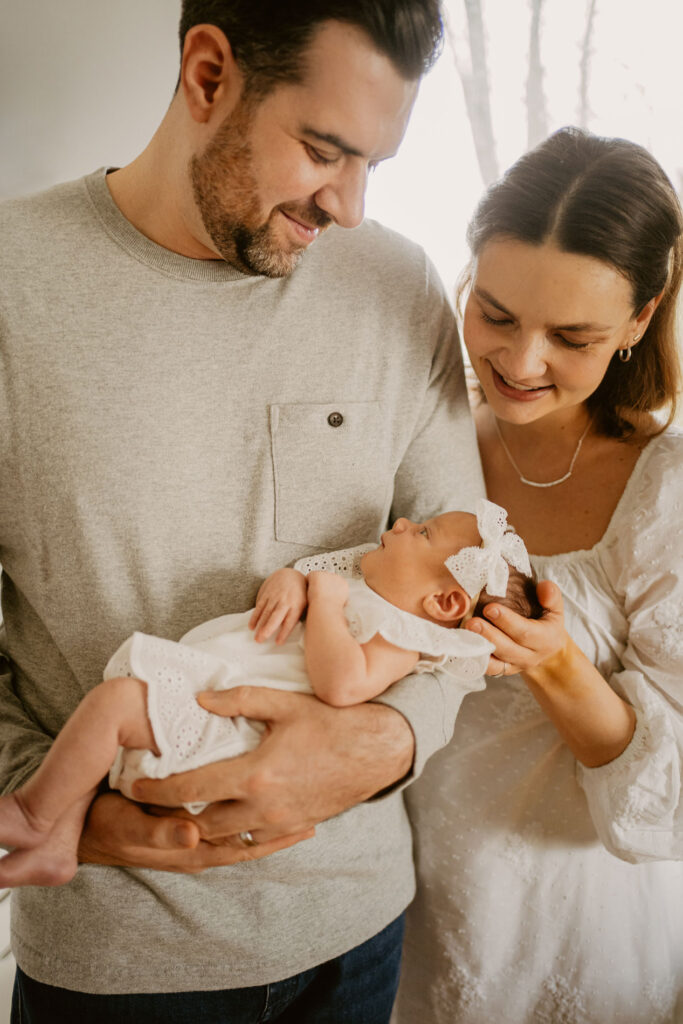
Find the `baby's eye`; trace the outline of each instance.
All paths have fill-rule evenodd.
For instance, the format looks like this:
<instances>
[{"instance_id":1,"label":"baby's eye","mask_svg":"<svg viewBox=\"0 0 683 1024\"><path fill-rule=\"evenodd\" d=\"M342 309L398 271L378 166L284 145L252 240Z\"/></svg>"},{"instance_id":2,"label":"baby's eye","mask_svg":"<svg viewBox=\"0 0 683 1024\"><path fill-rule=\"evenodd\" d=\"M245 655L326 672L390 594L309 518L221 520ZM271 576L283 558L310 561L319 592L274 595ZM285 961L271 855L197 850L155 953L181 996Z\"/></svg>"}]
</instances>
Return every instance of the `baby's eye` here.
<instances>
[{"instance_id":1,"label":"baby's eye","mask_svg":"<svg viewBox=\"0 0 683 1024\"><path fill-rule=\"evenodd\" d=\"M418 531L420 536L421 535L427 537L429 536L428 531L428 530L425 526Z\"/></svg>"}]
</instances>

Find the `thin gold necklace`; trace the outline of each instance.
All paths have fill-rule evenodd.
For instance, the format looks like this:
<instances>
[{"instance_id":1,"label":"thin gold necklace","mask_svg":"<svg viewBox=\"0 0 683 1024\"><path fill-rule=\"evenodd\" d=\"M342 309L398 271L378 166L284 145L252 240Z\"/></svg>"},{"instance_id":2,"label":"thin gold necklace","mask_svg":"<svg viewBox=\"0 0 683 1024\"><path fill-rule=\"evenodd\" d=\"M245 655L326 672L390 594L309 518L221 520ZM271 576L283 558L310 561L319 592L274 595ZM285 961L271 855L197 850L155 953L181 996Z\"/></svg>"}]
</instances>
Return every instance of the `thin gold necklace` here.
<instances>
[{"instance_id":1,"label":"thin gold necklace","mask_svg":"<svg viewBox=\"0 0 683 1024\"><path fill-rule=\"evenodd\" d=\"M567 471L564 475L555 480L547 482L541 482L530 480L524 476L514 459L502 435L497 418L494 416L494 424L502 447L510 463L519 476L520 482L528 486L538 488L549 488L561 484L570 478L580 451L591 424L590 418L578 442Z\"/></svg>"}]
</instances>

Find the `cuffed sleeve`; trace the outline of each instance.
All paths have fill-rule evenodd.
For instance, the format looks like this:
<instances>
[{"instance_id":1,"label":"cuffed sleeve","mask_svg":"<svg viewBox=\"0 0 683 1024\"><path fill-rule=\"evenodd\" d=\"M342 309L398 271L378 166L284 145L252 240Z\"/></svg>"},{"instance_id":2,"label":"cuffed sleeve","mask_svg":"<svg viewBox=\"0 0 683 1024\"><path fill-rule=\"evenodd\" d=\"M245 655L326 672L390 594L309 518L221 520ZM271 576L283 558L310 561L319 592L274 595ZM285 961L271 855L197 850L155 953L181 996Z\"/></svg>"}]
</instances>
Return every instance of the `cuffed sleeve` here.
<instances>
[{"instance_id":1,"label":"cuffed sleeve","mask_svg":"<svg viewBox=\"0 0 683 1024\"><path fill-rule=\"evenodd\" d=\"M385 704L400 712L410 725L415 741L415 752L411 771L401 782L399 786L392 788L390 792L409 784L421 774L428 759L449 742L452 736L456 718L462 702L467 693L483 689L485 685L484 677L467 684L454 679L445 672L437 670L433 673L425 673L409 676L392 685L384 694L376 698L376 702Z\"/></svg>"},{"instance_id":2,"label":"cuffed sleeve","mask_svg":"<svg viewBox=\"0 0 683 1024\"><path fill-rule=\"evenodd\" d=\"M591 769L578 766L579 780L586 794L595 826L605 846L618 857L631 862L665 859L683 859L683 802L680 797L683 756L683 532L679 526L683 497L683 437L675 434L660 442L661 454L649 461L645 472L626 496L634 505L634 515L617 531L605 552L605 564L614 566L612 578L623 603L626 620L626 640L618 670L607 676L612 686L633 706L638 720L634 735L622 755L606 765Z\"/></svg>"}]
</instances>

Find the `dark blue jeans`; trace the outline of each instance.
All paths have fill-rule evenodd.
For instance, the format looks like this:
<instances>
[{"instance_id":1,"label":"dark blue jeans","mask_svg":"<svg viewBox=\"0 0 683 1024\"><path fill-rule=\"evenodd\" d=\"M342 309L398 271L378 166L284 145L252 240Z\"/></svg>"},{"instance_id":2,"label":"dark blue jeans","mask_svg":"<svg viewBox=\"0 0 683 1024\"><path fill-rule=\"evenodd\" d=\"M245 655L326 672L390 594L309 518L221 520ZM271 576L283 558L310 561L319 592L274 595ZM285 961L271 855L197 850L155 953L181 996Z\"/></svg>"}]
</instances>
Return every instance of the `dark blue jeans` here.
<instances>
[{"instance_id":1,"label":"dark blue jeans","mask_svg":"<svg viewBox=\"0 0 683 1024\"><path fill-rule=\"evenodd\" d=\"M11 1024L55 1024L63 1021L72 1024L259 1024L269 1022L284 1024L388 1024L398 982L404 922L403 914L376 936L343 955L288 979L268 985L227 990L174 993L120 995L95 995L77 992L36 982L17 968L12 1003Z\"/></svg>"}]
</instances>

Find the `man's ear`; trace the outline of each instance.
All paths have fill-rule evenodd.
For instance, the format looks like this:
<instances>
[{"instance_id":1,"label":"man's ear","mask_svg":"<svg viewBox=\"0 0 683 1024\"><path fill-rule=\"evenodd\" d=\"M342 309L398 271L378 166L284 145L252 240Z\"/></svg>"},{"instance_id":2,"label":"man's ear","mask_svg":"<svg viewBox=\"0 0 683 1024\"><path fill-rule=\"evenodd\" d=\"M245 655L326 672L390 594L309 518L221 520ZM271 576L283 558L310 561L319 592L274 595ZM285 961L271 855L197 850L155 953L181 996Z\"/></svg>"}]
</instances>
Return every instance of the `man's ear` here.
<instances>
[{"instance_id":1,"label":"man's ear","mask_svg":"<svg viewBox=\"0 0 683 1024\"><path fill-rule=\"evenodd\" d=\"M190 115L198 123L207 123L219 107L221 120L234 108L242 94L244 79L235 61L230 44L222 30L212 24L200 24L192 27L186 34L181 65L181 86Z\"/></svg>"},{"instance_id":2,"label":"man's ear","mask_svg":"<svg viewBox=\"0 0 683 1024\"><path fill-rule=\"evenodd\" d=\"M469 608L470 598L455 581L452 586L448 586L445 590L433 592L423 599L423 609L432 620L448 626L458 622L465 614Z\"/></svg>"}]
</instances>

